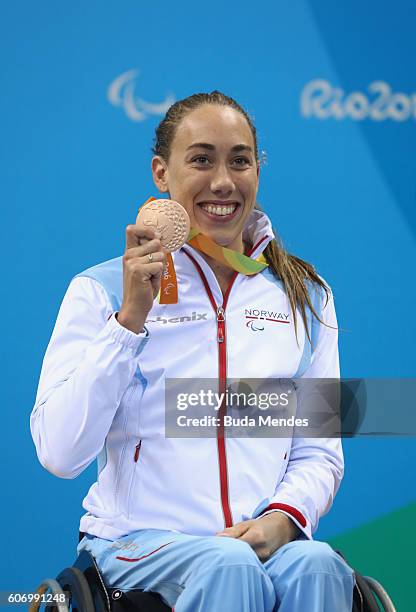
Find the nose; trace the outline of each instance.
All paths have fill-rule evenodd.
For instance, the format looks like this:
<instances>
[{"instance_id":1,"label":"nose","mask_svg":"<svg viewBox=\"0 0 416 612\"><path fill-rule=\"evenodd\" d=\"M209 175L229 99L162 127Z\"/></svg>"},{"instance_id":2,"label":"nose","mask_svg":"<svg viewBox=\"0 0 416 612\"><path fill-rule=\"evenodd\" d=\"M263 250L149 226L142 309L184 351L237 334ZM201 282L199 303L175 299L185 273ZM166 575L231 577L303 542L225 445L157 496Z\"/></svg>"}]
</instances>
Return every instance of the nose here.
<instances>
[{"instance_id":1,"label":"nose","mask_svg":"<svg viewBox=\"0 0 416 612\"><path fill-rule=\"evenodd\" d=\"M229 195L234 191L235 187L232 177L228 168L226 164L219 164L214 170L211 179L211 191L217 195L226 196L224 195Z\"/></svg>"}]
</instances>

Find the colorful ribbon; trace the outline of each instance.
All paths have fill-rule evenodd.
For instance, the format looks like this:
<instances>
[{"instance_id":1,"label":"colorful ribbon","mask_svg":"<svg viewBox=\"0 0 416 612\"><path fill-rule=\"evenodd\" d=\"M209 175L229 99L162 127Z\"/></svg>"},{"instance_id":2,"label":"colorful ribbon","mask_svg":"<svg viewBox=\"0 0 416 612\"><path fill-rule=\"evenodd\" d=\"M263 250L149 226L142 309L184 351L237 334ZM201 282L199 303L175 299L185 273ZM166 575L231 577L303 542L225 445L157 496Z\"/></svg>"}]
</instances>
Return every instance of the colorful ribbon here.
<instances>
[{"instance_id":1,"label":"colorful ribbon","mask_svg":"<svg viewBox=\"0 0 416 612\"><path fill-rule=\"evenodd\" d=\"M240 273L247 275L255 274L265 269L268 265L263 255L262 255L255 260L237 251L219 245L212 240L195 229L191 228L187 241L188 244L208 255L227 266Z\"/></svg>"}]
</instances>

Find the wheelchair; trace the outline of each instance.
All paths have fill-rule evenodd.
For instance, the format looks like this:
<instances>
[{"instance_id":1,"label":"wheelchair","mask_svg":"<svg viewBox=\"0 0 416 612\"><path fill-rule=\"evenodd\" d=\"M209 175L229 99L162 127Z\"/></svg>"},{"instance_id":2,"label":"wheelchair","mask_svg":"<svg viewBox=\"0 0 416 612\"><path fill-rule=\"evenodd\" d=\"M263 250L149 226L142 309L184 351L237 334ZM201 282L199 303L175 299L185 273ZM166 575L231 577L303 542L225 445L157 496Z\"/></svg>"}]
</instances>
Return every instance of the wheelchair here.
<instances>
[{"instance_id":1,"label":"wheelchair","mask_svg":"<svg viewBox=\"0 0 416 612\"><path fill-rule=\"evenodd\" d=\"M173 612L157 593L147 592L136 589L123 591L117 588L107 586L104 582L94 557L84 549L78 556L73 565L62 570L56 579L44 579L35 592L40 596L40 601L32 602L28 612L38 612L42 603L46 603L45 611L51 612ZM373 578L355 572L356 584L354 590L352 612L397 612L393 603L386 591L378 581ZM85 534L79 532L79 542ZM344 557L340 552L336 551L340 556Z\"/></svg>"}]
</instances>

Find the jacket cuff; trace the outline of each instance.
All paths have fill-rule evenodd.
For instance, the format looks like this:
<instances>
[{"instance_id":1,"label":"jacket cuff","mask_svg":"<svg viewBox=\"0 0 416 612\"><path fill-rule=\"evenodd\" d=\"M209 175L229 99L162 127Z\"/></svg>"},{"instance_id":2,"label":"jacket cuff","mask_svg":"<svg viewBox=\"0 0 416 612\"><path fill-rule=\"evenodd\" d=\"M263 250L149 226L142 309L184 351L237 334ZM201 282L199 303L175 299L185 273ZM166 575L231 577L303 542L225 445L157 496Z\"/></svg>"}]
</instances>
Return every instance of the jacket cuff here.
<instances>
[{"instance_id":1,"label":"jacket cuff","mask_svg":"<svg viewBox=\"0 0 416 612\"><path fill-rule=\"evenodd\" d=\"M116 318L116 311L109 316L106 327L113 340L127 348L131 349L135 356L139 355L146 344L150 336L148 331L145 325L143 331L137 334L121 325Z\"/></svg>"}]
</instances>

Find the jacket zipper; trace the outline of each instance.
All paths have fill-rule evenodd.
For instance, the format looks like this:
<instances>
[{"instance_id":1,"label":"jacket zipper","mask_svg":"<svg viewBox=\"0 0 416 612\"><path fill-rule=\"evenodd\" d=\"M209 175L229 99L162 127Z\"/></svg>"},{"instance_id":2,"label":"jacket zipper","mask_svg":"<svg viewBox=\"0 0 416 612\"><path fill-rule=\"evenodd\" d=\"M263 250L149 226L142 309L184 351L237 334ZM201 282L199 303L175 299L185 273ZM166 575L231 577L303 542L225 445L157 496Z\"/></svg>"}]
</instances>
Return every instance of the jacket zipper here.
<instances>
[{"instance_id":1,"label":"jacket zipper","mask_svg":"<svg viewBox=\"0 0 416 612\"><path fill-rule=\"evenodd\" d=\"M220 481L221 498L225 527L231 527L233 524L233 520L229 502L229 486L228 481L227 458L224 431L224 419L227 409L225 400L223 400L218 414L219 422L217 429L217 445L219 461ZM217 335L219 358L219 394L223 393L225 397L227 374L225 320L225 316L224 299L223 306L217 308Z\"/></svg>"},{"instance_id":2,"label":"jacket zipper","mask_svg":"<svg viewBox=\"0 0 416 612\"><path fill-rule=\"evenodd\" d=\"M217 337L218 343L223 343L225 339L225 312L223 307L218 307L217 310L217 325L218 333Z\"/></svg>"},{"instance_id":3,"label":"jacket zipper","mask_svg":"<svg viewBox=\"0 0 416 612\"><path fill-rule=\"evenodd\" d=\"M222 306L217 306L204 273L198 262L184 248L184 251L194 264L201 278L212 306L216 314L217 328L217 337L219 365L219 393L225 393L227 372L226 363L226 344L225 313L226 305L231 287L238 273L233 275L226 293L224 297ZM221 501L225 527L231 527L233 523L229 500L229 492L227 462L223 420L226 410L225 400L219 410L219 415L220 424L217 428L217 446L219 466Z\"/></svg>"},{"instance_id":4,"label":"jacket zipper","mask_svg":"<svg viewBox=\"0 0 416 612\"><path fill-rule=\"evenodd\" d=\"M225 313L228 300L231 289L238 275L238 271L234 273L224 296L222 306L217 306L210 287L201 266L187 250L183 249L184 253L190 258L199 273L212 306L216 314L217 326L217 335L219 366L219 393L224 393L224 399L219 411L219 418L220 424L217 428L217 445L219 464L220 485L222 509L224 518L225 528L233 526L233 520L229 500L229 490L226 447L224 433L224 417L226 413L226 405L225 396L227 376L226 332L225 323ZM250 249L249 256L263 241L265 237Z\"/></svg>"}]
</instances>

